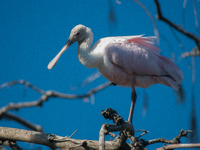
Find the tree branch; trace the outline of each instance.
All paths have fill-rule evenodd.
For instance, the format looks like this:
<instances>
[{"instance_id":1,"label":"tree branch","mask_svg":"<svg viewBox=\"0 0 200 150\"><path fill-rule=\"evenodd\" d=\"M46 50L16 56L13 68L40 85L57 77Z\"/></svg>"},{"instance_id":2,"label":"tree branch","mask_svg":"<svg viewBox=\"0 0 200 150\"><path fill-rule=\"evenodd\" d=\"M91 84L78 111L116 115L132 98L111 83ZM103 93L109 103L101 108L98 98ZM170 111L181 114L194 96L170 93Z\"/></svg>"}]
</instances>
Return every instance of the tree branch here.
<instances>
[{"instance_id":1,"label":"tree branch","mask_svg":"<svg viewBox=\"0 0 200 150\"><path fill-rule=\"evenodd\" d=\"M118 142L116 149L117 149L125 144L127 138L134 135L134 129L132 124L128 122L127 121L126 123L120 115L118 115L117 111L114 110L110 108L107 108L104 112L103 109L101 114L105 119L114 120L112 121L116 124L115 125L107 124L103 124L100 131L99 136L99 149L101 150L105 150L105 135L110 134L110 132L112 132L121 131L120 135L116 138L114 140L117 144Z\"/></svg>"},{"instance_id":2,"label":"tree branch","mask_svg":"<svg viewBox=\"0 0 200 150\"><path fill-rule=\"evenodd\" d=\"M31 85L29 82L22 80L16 80L14 81L8 82L1 85L0 88L1 89L7 86L12 86L16 84L24 84L29 87L43 95L39 98L40 99L30 102L25 102L15 103L11 103L5 106L0 109L0 116L4 113L5 113L9 110L16 110L21 108L30 107L39 106L39 107L46 101L50 98L54 98L56 97L66 99L78 99L87 98L94 95L96 93L110 86L110 82L107 82L98 86L97 87L92 89L88 92L87 93L82 95L70 94L60 93L56 91L51 90L47 91L46 92L40 89L35 86Z\"/></svg>"},{"instance_id":3,"label":"tree branch","mask_svg":"<svg viewBox=\"0 0 200 150\"><path fill-rule=\"evenodd\" d=\"M14 81L4 83L0 85L0 90L5 87L9 87L13 86L17 84L23 84L26 86L24 87L29 87L37 92L41 94L45 94L45 91L33 85L27 81L23 80L12 80Z\"/></svg>"},{"instance_id":4,"label":"tree branch","mask_svg":"<svg viewBox=\"0 0 200 150\"><path fill-rule=\"evenodd\" d=\"M193 51L187 52L182 53L182 57L185 58L191 56L196 56L200 57L200 49L199 51L198 47L196 47L191 50Z\"/></svg>"},{"instance_id":5,"label":"tree branch","mask_svg":"<svg viewBox=\"0 0 200 150\"><path fill-rule=\"evenodd\" d=\"M3 141L8 141L6 140L15 141L20 141L38 144L45 145L53 148L65 148L71 150L75 150L80 149L78 150L83 150L87 149L88 150L92 150L99 149L99 145L98 141L88 140L80 140L72 139L68 137L64 137L58 136L54 134L48 134L40 132L24 130L22 129L10 128L4 127L0 127L0 140ZM107 141L105 142L106 148L107 150L116 149L113 147L118 147L116 146L116 142L112 141ZM128 149L131 150L130 146L125 145L124 149Z\"/></svg>"},{"instance_id":6,"label":"tree branch","mask_svg":"<svg viewBox=\"0 0 200 150\"><path fill-rule=\"evenodd\" d=\"M176 144L181 143L180 139L182 138L180 137L187 137L187 135L189 132L193 132L191 130L185 131L183 131L183 129L179 132L181 133L174 138L175 139L169 140L168 140L164 138L160 138L147 141L145 141L145 147L148 145L157 143L161 143Z\"/></svg>"},{"instance_id":7,"label":"tree branch","mask_svg":"<svg viewBox=\"0 0 200 150\"><path fill-rule=\"evenodd\" d=\"M16 115L11 113L3 113L2 117L0 119L3 118L11 119L21 124L30 129L34 131L43 132L43 130L41 126L39 125L34 124Z\"/></svg>"},{"instance_id":8,"label":"tree branch","mask_svg":"<svg viewBox=\"0 0 200 150\"><path fill-rule=\"evenodd\" d=\"M155 149L157 150L171 150L177 148L199 148L200 147L200 143L191 143L189 144L173 144L164 146L160 148Z\"/></svg>"},{"instance_id":9,"label":"tree branch","mask_svg":"<svg viewBox=\"0 0 200 150\"><path fill-rule=\"evenodd\" d=\"M168 24L168 25L172 27L183 34L184 35L190 38L195 41L195 42L199 49L200 51L200 39L193 34L185 30L179 26L175 24L163 16L162 13L160 5L158 1L159 0L154 0L156 5L157 11L157 19L163 21Z\"/></svg>"}]
</instances>

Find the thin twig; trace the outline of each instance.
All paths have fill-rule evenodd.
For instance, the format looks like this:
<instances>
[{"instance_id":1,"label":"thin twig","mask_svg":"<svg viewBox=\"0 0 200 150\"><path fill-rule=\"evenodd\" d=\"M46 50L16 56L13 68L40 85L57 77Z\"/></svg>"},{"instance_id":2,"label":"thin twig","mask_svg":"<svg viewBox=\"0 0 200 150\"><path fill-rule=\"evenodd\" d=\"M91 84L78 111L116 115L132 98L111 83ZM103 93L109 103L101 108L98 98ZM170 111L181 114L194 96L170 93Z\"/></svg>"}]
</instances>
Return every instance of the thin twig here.
<instances>
[{"instance_id":1,"label":"thin twig","mask_svg":"<svg viewBox=\"0 0 200 150\"><path fill-rule=\"evenodd\" d=\"M160 5L158 1L159 0L154 0L156 5L157 11L157 19L165 22L166 23L170 26L174 28L178 31L182 33L184 35L194 40L199 49L200 49L200 38L199 38L190 32L186 30L185 30L181 27L175 24L163 16L161 10Z\"/></svg>"},{"instance_id":2,"label":"thin twig","mask_svg":"<svg viewBox=\"0 0 200 150\"><path fill-rule=\"evenodd\" d=\"M165 143L172 144L176 144L180 143L181 136L182 137L187 137L187 135L189 132L193 132L191 130L183 131L183 129L182 129L179 134L180 135L177 135L174 139L170 140L168 140L164 138L160 138L146 141L143 142L145 143L144 146L146 147L148 145L158 143Z\"/></svg>"},{"instance_id":3,"label":"thin twig","mask_svg":"<svg viewBox=\"0 0 200 150\"><path fill-rule=\"evenodd\" d=\"M77 128L72 134L72 135L69 136L70 139L77 131Z\"/></svg>"},{"instance_id":4,"label":"thin twig","mask_svg":"<svg viewBox=\"0 0 200 150\"><path fill-rule=\"evenodd\" d=\"M137 137L138 139L149 132L149 131L144 130L144 131L141 135Z\"/></svg>"},{"instance_id":5,"label":"thin twig","mask_svg":"<svg viewBox=\"0 0 200 150\"><path fill-rule=\"evenodd\" d=\"M33 85L27 81L23 80L12 80L14 81L4 83L0 85L0 90L5 87L9 87L13 86L17 84L22 84L26 86L27 87L29 87L37 92L41 94L45 94L45 91Z\"/></svg>"}]
</instances>

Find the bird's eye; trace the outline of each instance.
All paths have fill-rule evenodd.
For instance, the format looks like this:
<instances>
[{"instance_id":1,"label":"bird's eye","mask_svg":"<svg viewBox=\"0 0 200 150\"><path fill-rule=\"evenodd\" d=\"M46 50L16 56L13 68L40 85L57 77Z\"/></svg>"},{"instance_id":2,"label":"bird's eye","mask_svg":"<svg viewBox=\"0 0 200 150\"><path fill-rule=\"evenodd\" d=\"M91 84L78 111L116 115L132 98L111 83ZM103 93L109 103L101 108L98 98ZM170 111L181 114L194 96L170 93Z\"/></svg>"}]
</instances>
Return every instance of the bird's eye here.
<instances>
[{"instance_id":1,"label":"bird's eye","mask_svg":"<svg viewBox=\"0 0 200 150\"><path fill-rule=\"evenodd\" d=\"M79 34L79 32L75 32L77 33L74 35L78 36Z\"/></svg>"}]
</instances>

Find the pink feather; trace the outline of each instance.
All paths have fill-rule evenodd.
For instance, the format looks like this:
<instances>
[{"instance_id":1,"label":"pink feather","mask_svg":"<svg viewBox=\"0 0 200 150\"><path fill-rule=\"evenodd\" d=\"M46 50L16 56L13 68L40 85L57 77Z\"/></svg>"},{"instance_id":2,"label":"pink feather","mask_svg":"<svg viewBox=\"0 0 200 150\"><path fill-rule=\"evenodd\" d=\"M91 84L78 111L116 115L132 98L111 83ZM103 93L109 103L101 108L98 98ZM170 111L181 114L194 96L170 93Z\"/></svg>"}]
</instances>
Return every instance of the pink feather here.
<instances>
[{"instance_id":1,"label":"pink feather","mask_svg":"<svg viewBox=\"0 0 200 150\"><path fill-rule=\"evenodd\" d=\"M124 40L120 40L123 42L114 42L109 44L105 47L106 51L106 57L104 61L108 61L105 64L109 61L111 65L103 66L106 68L99 69L103 76L112 82L124 86L131 86L129 81L133 81L134 87L139 87L146 88L154 84L160 83L168 86L174 88L172 89L178 90L179 86L182 82L184 76L182 71L168 58L164 56L159 55L160 49L154 45L153 46L155 37L141 37L137 36L130 39Z\"/></svg>"}]
</instances>

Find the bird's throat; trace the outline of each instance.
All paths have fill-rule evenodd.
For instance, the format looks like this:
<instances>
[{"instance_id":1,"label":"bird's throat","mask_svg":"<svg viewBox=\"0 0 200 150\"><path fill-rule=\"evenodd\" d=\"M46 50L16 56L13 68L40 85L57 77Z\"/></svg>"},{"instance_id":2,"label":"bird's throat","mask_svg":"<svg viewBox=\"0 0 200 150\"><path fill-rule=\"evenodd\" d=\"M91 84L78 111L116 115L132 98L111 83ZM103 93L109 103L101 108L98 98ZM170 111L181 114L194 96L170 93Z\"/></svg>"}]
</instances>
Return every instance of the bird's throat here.
<instances>
[{"instance_id":1,"label":"bird's throat","mask_svg":"<svg viewBox=\"0 0 200 150\"><path fill-rule=\"evenodd\" d=\"M101 60L102 58L98 52L97 49L93 49L93 48L90 49L91 44L86 43L88 42L82 42L84 43L80 43L78 49L78 58L81 64L82 64L88 68L99 68L99 67L101 64L102 60Z\"/></svg>"}]
</instances>

